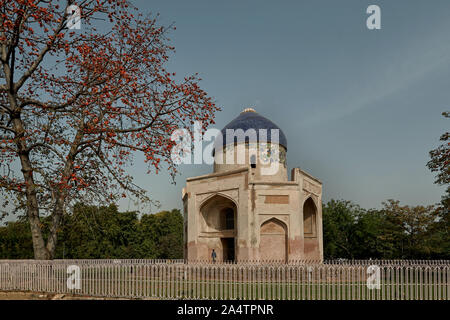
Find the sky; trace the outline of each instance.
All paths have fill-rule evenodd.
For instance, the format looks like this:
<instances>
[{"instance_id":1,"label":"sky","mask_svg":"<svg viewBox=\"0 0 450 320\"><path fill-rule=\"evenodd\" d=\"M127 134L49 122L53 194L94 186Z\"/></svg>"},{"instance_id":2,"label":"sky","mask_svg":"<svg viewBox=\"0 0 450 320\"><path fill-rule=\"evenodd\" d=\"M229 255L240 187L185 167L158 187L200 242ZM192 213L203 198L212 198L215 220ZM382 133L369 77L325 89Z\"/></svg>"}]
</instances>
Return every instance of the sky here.
<instances>
[{"instance_id":1,"label":"sky","mask_svg":"<svg viewBox=\"0 0 450 320\"><path fill-rule=\"evenodd\" d=\"M433 204L439 201L445 189L434 184L434 174L425 166L429 159L429 151L439 145L439 138L448 128L448 120L440 114L450 109L450 0L397 0L393 1L333 0L264 1L260 0L223 1L208 0L134 0L134 5L144 13L159 13L162 25L175 24L176 28L169 36L176 50L166 68L181 77L198 72L202 80L200 84L222 110L216 114L216 128L221 129L245 108L252 107L259 113L277 124L284 132L288 141L287 161L289 169L297 166L323 181L323 200L338 199L351 200L365 208L379 208L382 202L392 198L409 205ZM212 172L212 167L207 165L182 165L174 185L166 173L146 175L146 167L140 156L130 171L139 185L147 190L150 196L161 203L161 208L151 208L152 212L182 208L181 191L187 178ZM381 30L369 30L366 25L367 6L377 4L381 10ZM138 210L128 198L119 203L122 210Z\"/></svg>"},{"instance_id":2,"label":"sky","mask_svg":"<svg viewBox=\"0 0 450 320\"><path fill-rule=\"evenodd\" d=\"M323 200L338 199L350 200L366 208L379 208L386 199L396 199L407 205L422 205L438 203L444 189L434 184L434 174L425 166L429 159L429 151L439 145L439 138L448 128L448 121L440 113L450 109L450 1L414 1L410 0L382 1L349 0L255 1L179 1L133 1L144 12L159 13L162 25L174 23L177 29L169 36L176 50L167 67L182 76L198 72L202 79L201 85L223 110L216 114L216 128L220 129L237 116L245 107L253 107L259 113L275 122L287 136L288 144L287 160L289 169L299 167L321 180L323 184ZM146 167L138 161L131 171L139 185L147 189L152 198L161 202L161 211L182 207L181 194L186 178L212 172L211 165L182 165L175 184L171 184L167 174L143 175ZM367 16L366 9L373 3L381 8L381 30L369 30L366 25ZM136 208L129 200L124 199L120 204L123 210Z\"/></svg>"},{"instance_id":3,"label":"sky","mask_svg":"<svg viewBox=\"0 0 450 320\"><path fill-rule=\"evenodd\" d=\"M366 208L379 208L386 199L396 199L407 205L424 205L437 203L444 191L434 184L434 174L425 166L429 159L429 151L439 145L439 138L448 128L448 121L440 113L450 109L450 1L415 1L409 0L383 1L345 0L335 1L313 0L291 1L180 1L134 1L141 10L160 14L162 24L174 23L177 29L170 37L176 51L167 67L181 75L198 72L202 79L201 85L223 110L216 115L216 128L220 129L237 116L245 107L254 107L257 112L275 122L287 136L288 144L287 160L289 169L299 167L321 180L323 184L323 200L338 199L350 200ZM162 211L182 207L181 194L186 178L212 172L212 167L205 165L182 165L174 185L166 174L144 175L145 167L137 164L131 170L138 183L147 189L152 198L160 201ZM369 30L366 25L367 16L366 9L373 3L381 8L381 30ZM126 198L120 204L122 209L135 208Z\"/></svg>"}]
</instances>

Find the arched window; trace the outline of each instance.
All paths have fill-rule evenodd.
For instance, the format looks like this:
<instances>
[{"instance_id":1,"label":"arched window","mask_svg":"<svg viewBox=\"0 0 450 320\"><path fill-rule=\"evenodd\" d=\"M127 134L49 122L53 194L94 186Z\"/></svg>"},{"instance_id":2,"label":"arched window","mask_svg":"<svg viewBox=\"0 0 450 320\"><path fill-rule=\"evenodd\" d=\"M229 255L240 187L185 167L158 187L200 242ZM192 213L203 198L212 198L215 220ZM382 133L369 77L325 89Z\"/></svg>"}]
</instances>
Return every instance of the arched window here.
<instances>
[{"instance_id":1,"label":"arched window","mask_svg":"<svg viewBox=\"0 0 450 320\"><path fill-rule=\"evenodd\" d=\"M305 202L303 208L303 218L304 236L307 237L316 237L317 235L317 229L316 225L317 215L317 210L314 201L310 198L308 198Z\"/></svg>"}]
</instances>

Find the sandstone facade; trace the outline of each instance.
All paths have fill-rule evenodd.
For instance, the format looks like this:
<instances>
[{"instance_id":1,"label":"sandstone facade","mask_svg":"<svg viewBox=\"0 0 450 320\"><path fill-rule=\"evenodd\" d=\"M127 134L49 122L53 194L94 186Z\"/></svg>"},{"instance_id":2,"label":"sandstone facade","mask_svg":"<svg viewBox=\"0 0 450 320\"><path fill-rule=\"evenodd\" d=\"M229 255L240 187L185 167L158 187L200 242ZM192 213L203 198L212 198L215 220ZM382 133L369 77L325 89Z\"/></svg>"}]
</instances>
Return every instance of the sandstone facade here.
<instances>
[{"instance_id":1,"label":"sandstone facade","mask_svg":"<svg viewBox=\"0 0 450 320\"><path fill-rule=\"evenodd\" d=\"M248 142L225 145L222 150L216 149L214 172L203 176L188 178L182 195L184 206L184 222L185 260L211 260L212 249L216 251L218 260L244 261L249 260L263 261L274 260L283 261L300 259L323 260L322 223L322 185L319 180L298 168L292 169L290 181L287 174L286 159L287 143L277 145L279 152L277 171L269 176L262 171L267 167L263 162L251 160L251 149ZM221 161L227 152L238 153L245 149L245 157L243 163ZM251 115L256 128L267 126L264 121L269 121L256 113ZM257 155L261 154L258 149Z\"/></svg>"}]
</instances>

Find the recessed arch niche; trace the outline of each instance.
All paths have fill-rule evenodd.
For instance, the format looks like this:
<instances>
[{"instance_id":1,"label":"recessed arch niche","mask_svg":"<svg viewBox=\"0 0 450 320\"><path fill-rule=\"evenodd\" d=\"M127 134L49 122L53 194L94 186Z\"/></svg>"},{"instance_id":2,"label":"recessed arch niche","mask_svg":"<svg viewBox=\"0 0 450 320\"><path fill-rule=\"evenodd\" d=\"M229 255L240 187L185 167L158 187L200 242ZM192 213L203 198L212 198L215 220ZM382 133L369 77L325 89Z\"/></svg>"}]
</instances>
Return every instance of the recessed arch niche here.
<instances>
[{"instance_id":1,"label":"recessed arch niche","mask_svg":"<svg viewBox=\"0 0 450 320\"><path fill-rule=\"evenodd\" d=\"M235 230L236 226L237 211L237 207L235 203L230 198L217 194L210 198L205 201L201 208L202 232L215 232L224 231Z\"/></svg>"},{"instance_id":2,"label":"recessed arch niche","mask_svg":"<svg viewBox=\"0 0 450 320\"><path fill-rule=\"evenodd\" d=\"M304 237L310 238L314 238L317 237L317 208L314 201L310 196L305 202L303 206L303 221Z\"/></svg>"},{"instance_id":3,"label":"recessed arch niche","mask_svg":"<svg viewBox=\"0 0 450 320\"><path fill-rule=\"evenodd\" d=\"M285 223L278 219L272 218L262 223L260 230L260 246L259 250L260 254L260 260L263 261L273 261L271 260L286 261L287 259L287 227Z\"/></svg>"}]
</instances>

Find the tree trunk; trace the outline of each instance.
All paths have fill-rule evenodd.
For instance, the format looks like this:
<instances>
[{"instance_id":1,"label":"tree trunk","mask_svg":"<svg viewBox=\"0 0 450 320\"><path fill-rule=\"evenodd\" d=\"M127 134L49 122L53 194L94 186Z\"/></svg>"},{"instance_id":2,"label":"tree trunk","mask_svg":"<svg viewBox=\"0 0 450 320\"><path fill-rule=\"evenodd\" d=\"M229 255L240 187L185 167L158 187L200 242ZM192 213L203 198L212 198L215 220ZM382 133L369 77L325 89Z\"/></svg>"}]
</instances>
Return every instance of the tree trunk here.
<instances>
[{"instance_id":1,"label":"tree trunk","mask_svg":"<svg viewBox=\"0 0 450 320\"><path fill-rule=\"evenodd\" d=\"M49 255L49 259L53 259L55 255L57 240L57 234L58 230L61 225L61 221L63 216L64 198L63 196L58 194L58 195L52 215L52 221L51 226L49 231L49 235L46 248Z\"/></svg>"},{"instance_id":2,"label":"tree trunk","mask_svg":"<svg viewBox=\"0 0 450 320\"><path fill-rule=\"evenodd\" d=\"M49 256L49 259L53 259L55 254L57 241L57 233L61 223L64 213L64 205L66 200L67 194L66 189L56 190L56 198L52 214L52 221L46 248ZM78 150L79 144L83 137L84 124L82 120L81 123L73 142L72 141L71 147L68 154L63 173L63 181L69 185L71 174L73 171L74 160Z\"/></svg>"},{"instance_id":3,"label":"tree trunk","mask_svg":"<svg viewBox=\"0 0 450 320\"><path fill-rule=\"evenodd\" d=\"M21 166L21 168L26 186L25 185L26 201L26 210L31 230L34 254L35 258L41 260L49 259L49 254L45 246L45 242L42 235L41 222L39 216L39 208L36 193L36 188L33 177L32 167L26 145L23 139L25 130L24 130L22 121L19 114L12 118L13 125L16 132L15 143L18 150Z\"/></svg>"}]
</instances>

